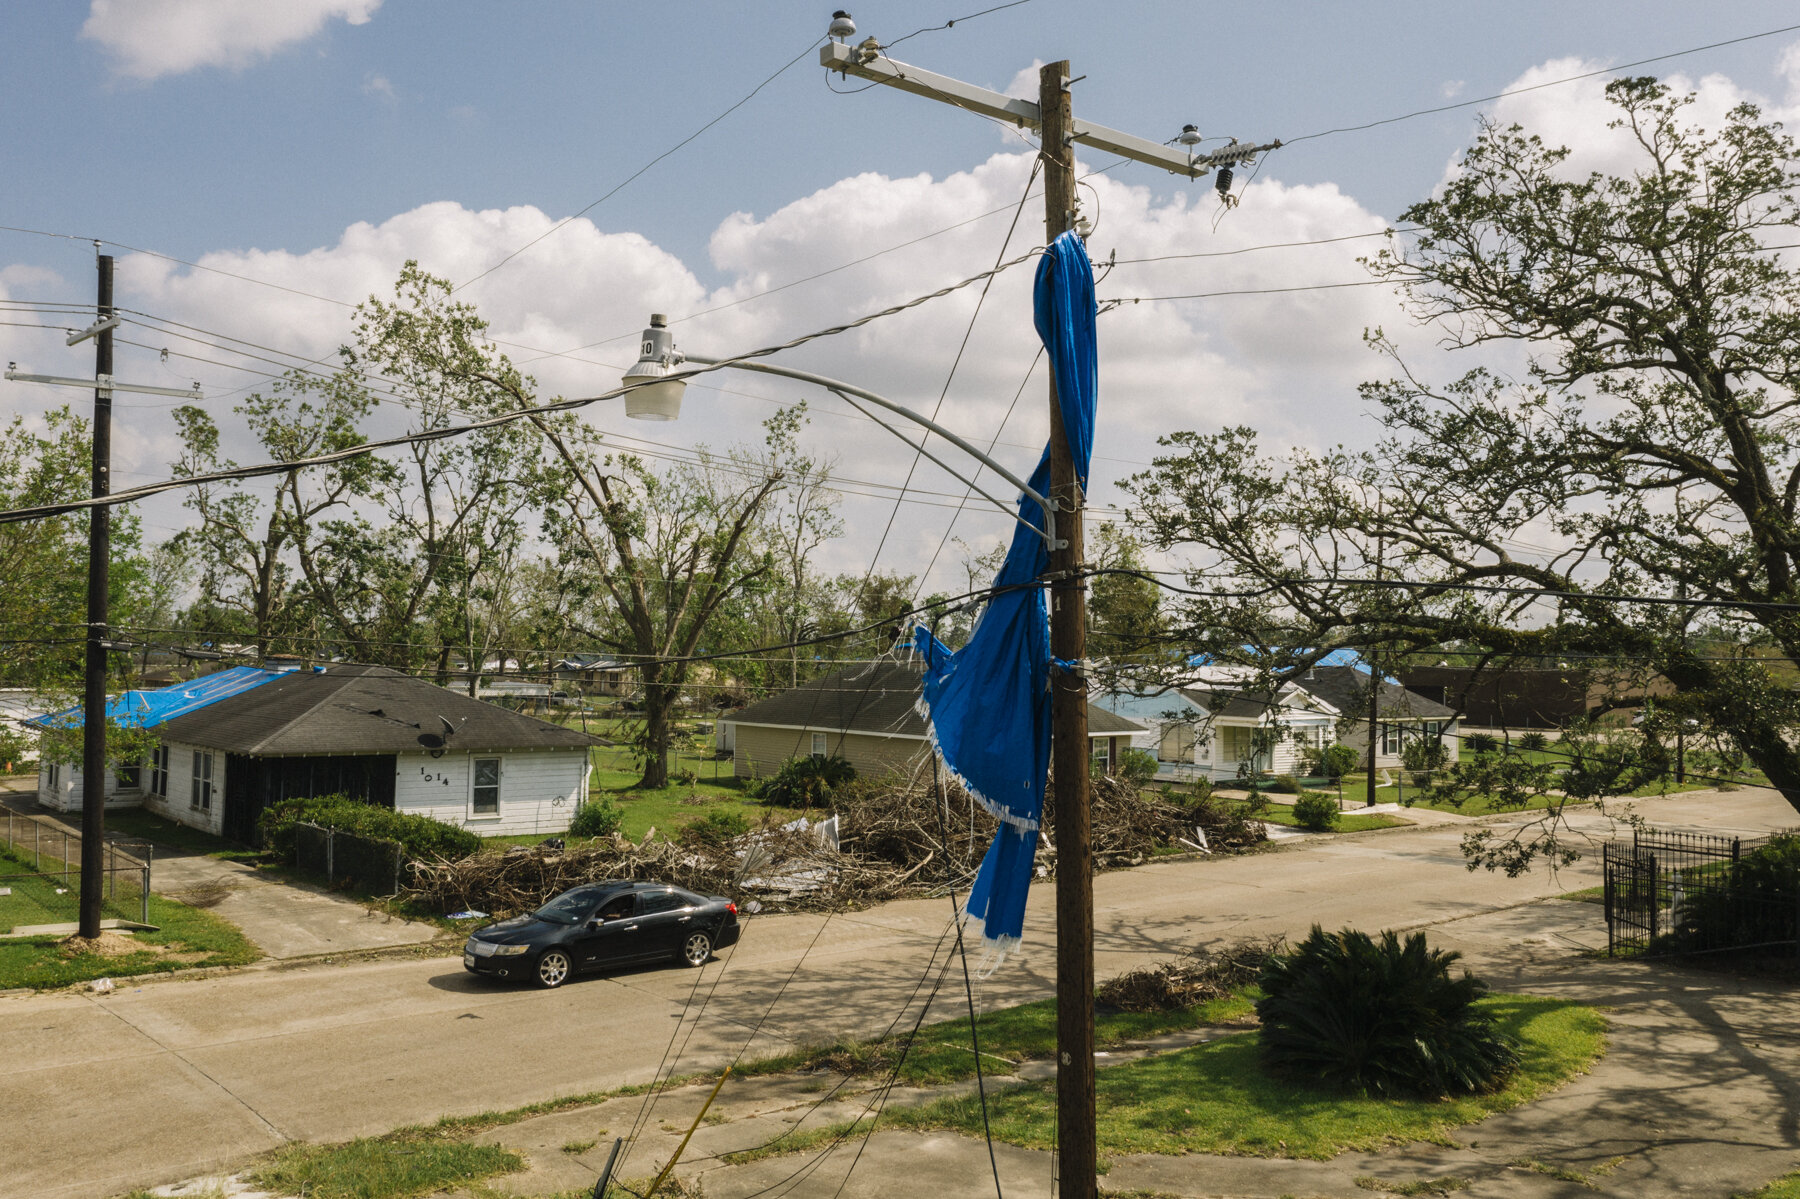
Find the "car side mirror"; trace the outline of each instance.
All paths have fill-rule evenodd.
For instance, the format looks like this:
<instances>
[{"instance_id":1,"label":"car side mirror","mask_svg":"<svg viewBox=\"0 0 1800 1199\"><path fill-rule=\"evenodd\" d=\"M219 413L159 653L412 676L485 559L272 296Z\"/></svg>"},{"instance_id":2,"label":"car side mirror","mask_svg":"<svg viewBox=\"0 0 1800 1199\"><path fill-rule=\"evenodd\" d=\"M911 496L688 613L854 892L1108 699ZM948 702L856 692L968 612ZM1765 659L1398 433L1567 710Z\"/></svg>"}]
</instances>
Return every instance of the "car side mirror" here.
<instances>
[{"instance_id":1,"label":"car side mirror","mask_svg":"<svg viewBox=\"0 0 1800 1199\"><path fill-rule=\"evenodd\" d=\"M588 923L588 928L599 928L604 922L604 917L597 915L591 917Z\"/></svg>"}]
</instances>

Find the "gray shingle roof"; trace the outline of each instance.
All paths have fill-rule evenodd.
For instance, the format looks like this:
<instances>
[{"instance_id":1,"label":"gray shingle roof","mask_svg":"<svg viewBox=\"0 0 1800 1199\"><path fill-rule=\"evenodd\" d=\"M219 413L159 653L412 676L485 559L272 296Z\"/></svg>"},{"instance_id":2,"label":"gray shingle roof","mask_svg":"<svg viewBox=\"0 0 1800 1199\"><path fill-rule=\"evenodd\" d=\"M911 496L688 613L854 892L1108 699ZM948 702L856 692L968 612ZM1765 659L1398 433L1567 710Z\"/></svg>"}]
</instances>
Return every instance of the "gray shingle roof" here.
<instances>
[{"instance_id":1,"label":"gray shingle roof","mask_svg":"<svg viewBox=\"0 0 1800 1199\"><path fill-rule=\"evenodd\" d=\"M420 736L444 734L446 720L453 729L445 743L454 752L583 747L597 742L591 736L486 703L384 667L349 664L293 672L257 688L163 723L157 730L165 738L225 752L267 756L377 754L417 752L427 748Z\"/></svg>"},{"instance_id":2,"label":"gray shingle roof","mask_svg":"<svg viewBox=\"0 0 1800 1199\"><path fill-rule=\"evenodd\" d=\"M920 693L923 671L920 661L867 663L828 675L747 706L726 718L734 723L880 734L923 739L926 727L913 706ZM1145 731L1145 726L1089 704L1089 737L1120 736Z\"/></svg>"},{"instance_id":3,"label":"gray shingle roof","mask_svg":"<svg viewBox=\"0 0 1800 1199\"><path fill-rule=\"evenodd\" d=\"M1367 713L1369 675L1350 666L1318 666L1293 677L1290 681L1330 704L1346 716ZM1383 680L1378 699L1378 716L1389 719L1448 719L1456 715L1451 708L1390 681Z\"/></svg>"}]
</instances>

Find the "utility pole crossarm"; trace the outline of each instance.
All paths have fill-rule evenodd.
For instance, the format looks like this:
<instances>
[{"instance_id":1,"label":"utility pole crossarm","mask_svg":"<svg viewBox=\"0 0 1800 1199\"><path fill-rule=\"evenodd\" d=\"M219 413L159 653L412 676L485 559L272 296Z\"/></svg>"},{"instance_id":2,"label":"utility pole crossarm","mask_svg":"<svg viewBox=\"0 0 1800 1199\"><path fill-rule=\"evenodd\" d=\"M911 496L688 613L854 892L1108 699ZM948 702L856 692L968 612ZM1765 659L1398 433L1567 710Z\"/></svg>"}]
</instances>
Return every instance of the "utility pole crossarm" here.
<instances>
[{"instance_id":1,"label":"utility pole crossarm","mask_svg":"<svg viewBox=\"0 0 1800 1199\"><path fill-rule=\"evenodd\" d=\"M9 368L4 374L5 380L96 389L109 395L114 392L125 392L167 396L200 400L204 399L204 394L198 382L189 390L165 388L146 385L119 383L109 375L103 375L92 378L77 378L23 373Z\"/></svg>"},{"instance_id":2,"label":"utility pole crossarm","mask_svg":"<svg viewBox=\"0 0 1800 1199\"><path fill-rule=\"evenodd\" d=\"M833 41L820 49L820 64L830 70L885 84L919 95L944 101L985 116L1041 132L1042 120L1038 103L1009 96L896 61L874 51ZM1078 119L1071 121L1070 140L1190 178L1202 178L1218 167L1235 165L1261 152L1281 147L1280 140L1264 144L1234 144L1207 155L1191 156L1184 150Z\"/></svg>"}]
</instances>

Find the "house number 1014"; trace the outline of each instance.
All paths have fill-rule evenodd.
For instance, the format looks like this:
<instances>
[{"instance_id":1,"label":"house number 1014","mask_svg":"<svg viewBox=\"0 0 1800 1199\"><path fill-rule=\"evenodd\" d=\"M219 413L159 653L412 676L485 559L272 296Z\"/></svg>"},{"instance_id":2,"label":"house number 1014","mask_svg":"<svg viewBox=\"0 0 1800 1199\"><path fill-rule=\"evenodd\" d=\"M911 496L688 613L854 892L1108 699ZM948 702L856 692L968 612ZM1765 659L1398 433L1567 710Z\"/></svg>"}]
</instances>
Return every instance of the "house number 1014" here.
<instances>
[{"instance_id":1,"label":"house number 1014","mask_svg":"<svg viewBox=\"0 0 1800 1199\"><path fill-rule=\"evenodd\" d=\"M426 767L420 766L420 774L427 783L434 781L438 782L447 787L450 785L450 779L440 772L435 772Z\"/></svg>"}]
</instances>

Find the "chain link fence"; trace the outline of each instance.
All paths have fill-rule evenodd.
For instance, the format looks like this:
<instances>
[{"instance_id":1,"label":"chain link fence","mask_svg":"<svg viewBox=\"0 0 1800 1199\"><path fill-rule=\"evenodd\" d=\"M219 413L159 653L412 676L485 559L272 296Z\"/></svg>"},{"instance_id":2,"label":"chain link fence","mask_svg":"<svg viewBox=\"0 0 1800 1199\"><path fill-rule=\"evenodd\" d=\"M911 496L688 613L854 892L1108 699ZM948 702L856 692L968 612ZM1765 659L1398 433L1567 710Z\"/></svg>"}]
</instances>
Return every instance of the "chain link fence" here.
<instances>
[{"instance_id":1,"label":"chain link fence","mask_svg":"<svg viewBox=\"0 0 1800 1199\"><path fill-rule=\"evenodd\" d=\"M6 808L0 827L0 932L78 922L81 886L82 834L55 820ZM106 840L102 845L102 912L117 919L148 924L151 883L152 847L148 842Z\"/></svg>"},{"instance_id":2,"label":"chain link fence","mask_svg":"<svg viewBox=\"0 0 1800 1199\"><path fill-rule=\"evenodd\" d=\"M406 853L399 842L350 833L309 822L296 822L293 827L292 863L298 870L324 878L328 884L353 887L374 895L391 895L397 893Z\"/></svg>"}]
</instances>

